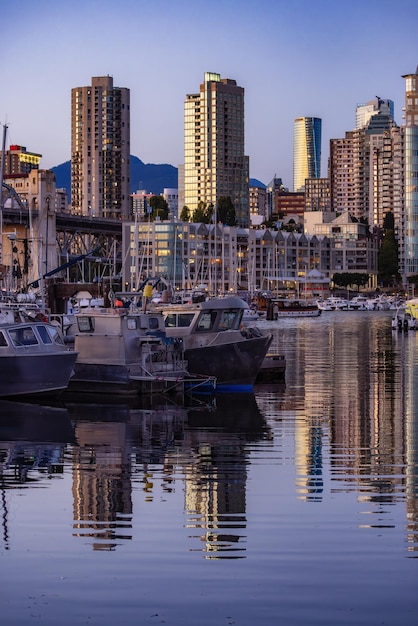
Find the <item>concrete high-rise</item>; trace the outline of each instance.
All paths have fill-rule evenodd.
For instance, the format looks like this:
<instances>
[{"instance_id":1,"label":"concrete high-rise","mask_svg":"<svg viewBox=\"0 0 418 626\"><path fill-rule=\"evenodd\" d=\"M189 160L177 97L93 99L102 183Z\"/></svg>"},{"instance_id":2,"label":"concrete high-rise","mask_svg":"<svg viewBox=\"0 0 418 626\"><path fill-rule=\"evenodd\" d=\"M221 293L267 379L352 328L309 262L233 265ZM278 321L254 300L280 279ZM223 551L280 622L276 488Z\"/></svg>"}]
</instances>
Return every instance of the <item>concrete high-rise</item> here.
<instances>
[{"instance_id":1,"label":"concrete high-rise","mask_svg":"<svg viewBox=\"0 0 418 626\"><path fill-rule=\"evenodd\" d=\"M293 170L293 190L296 192L304 190L305 184L305 180L309 178L320 178L321 164L321 141L322 119L314 117L299 117L294 120Z\"/></svg>"},{"instance_id":2,"label":"concrete high-rise","mask_svg":"<svg viewBox=\"0 0 418 626\"><path fill-rule=\"evenodd\" d=\"M238 225L246 228L249 224L249 157L244 155L244 88L238 86L235 80L222 78L217 73L206 73L198 94L190 94L186 96L184 114L184 203L192 214L200 206L215 206L220 197L230 197L234 206Z\"/></svg>"},{"instance_id":3,"label":"concrete high-rise","mask_svg":"<svg viewBox=\"0 0 418 626\"><path fill-rule=\"evenodd\" d=\"M372 116L379 114L388 116L394 121L394 101L387 99L382 99L377 97L372 100L364 104L357 105L356 110L356 129L358 129L366 127Z\"/></svg>"},{"instance_id":4,"label":"concrete high-rise","mask_svg":"<svg viewBox=\"0 0 418 626\"><path fill-rule=\"evenodd\" d=\"M114 87L112 76L93 77L91 86L73 88L71 94L71 179L72 213L93 217L100 217L120 219L128 219L130 212L130 91L126 88Z\"/></svg>"},{"instance_id":5,"label":"concrete high-rise","mask_svg":"<svg viewBox=\"0 0 418 626\"><path fill-rule=\"evenodd\" d=\"M404 116L405 120L404 131L404 159L405 203L404 207L405 229L405 249L404 266L405 278L418 274L418 152L418 66L416 72L404 75L405 81L405 99Z\"/></svg>"}]
</instances>

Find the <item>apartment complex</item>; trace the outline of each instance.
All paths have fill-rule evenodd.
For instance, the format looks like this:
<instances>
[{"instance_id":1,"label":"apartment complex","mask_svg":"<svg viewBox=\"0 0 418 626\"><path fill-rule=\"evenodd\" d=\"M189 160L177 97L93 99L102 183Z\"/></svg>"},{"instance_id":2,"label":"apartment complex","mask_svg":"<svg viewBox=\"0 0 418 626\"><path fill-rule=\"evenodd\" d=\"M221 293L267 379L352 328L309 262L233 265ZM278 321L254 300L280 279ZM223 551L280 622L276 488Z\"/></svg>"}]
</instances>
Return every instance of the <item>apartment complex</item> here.
<instances>
[{"instance_id":1,"label":"apartment complex","mask_svg":"<svg viewBox=\"0 0 418 626\"><path fill-rule=\"evenodd\" d=\"M244 155L244 89L231 79L221 78L220 74L206 72L199 93L186 95L184 111L184 205L188 207L192 215L199 206L215 206L220 197L230 197L234 206L238 225L245 227L250 223L249 203L249 158Z\"/></svg>"},{"instance_id":2,"label":"apartment complex","mask_svg":"<svg viewBox=\"0 0 418 626\"><path fill-rule=\"evenodd\" d=\"M223 294L245 290L251 291L282 288L294 289L311 270L317 270L330 279L334 272L364 272L370 274L369 288L377 286L377 241L368 238L366 225L347 220L343 223L341 219L327 230L327 234L313 235L269 229L244 228L210 224L164 221L123 223L122 248L124 258L123 279L125 288L135 291L146 277L163 277L176 289L190 289L204 283L210 292Z\"/></svg>"},{"instance_id":3,"label":"apartment complex","mask_svg":"<svg viewBox=\"0 0 418 626\"><path fill-rule=\"evenodd\" d=\"M71 92L71 184L72 212L83 216L125 219L130 218L130 91L126 88L114 87L112 76L93 77L91 86L73 88Z\"/></svg>"},{"instance_id":4,"label":"apartment complex","mask_svg":"<svg viewBox=\"0 0 418 626\"><path fill-rule=\"evenodd\" d=\"M319 178L321 170L321 143L322 121L320 118L312 117L299 117L294 120L293 151L293 191L296 192L304 191L305 185L305 180L309 178Z\"/></svg>"},{"instance_id":5,"label":"apartment complex","mask_svg":"<svg viewBox=\"0 0 418 626\"><path fill-rule=\"evenodd\" d=\"M356 129L365 128L373 115L379 114L388 115L394 121L394 101L387 99L382 99L377 97L364 104L357 105L356 110Z\"/></svg>"},{"instance_id":6,"label":"apartment complex","mask_svg":"<svg viewBox=\"0 0 418 626\"><path fill-rule=\"evenodd\" d=\"M15 176L28 175L32 169L38 169L42 156L41 154L27 151L26 146L14 145L10 145L9 150L5 150L4 158L1 152L3 174L5 178Z\"/></svg>"}]
</instances>

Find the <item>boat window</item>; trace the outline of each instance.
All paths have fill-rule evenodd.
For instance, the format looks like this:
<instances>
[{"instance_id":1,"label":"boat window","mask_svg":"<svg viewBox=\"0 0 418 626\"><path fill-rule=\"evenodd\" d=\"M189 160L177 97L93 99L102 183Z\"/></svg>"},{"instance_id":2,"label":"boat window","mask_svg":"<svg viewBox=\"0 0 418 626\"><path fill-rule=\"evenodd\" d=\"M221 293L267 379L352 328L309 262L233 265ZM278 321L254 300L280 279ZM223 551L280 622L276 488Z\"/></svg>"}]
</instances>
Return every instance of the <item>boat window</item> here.
<instances>
[{"instance_id":1,"label":"boat window","mask_svg":"<svg viewBox=\"0 0 418 626\"><path fill-rule=\"evenodd\" d=\"M20 327L21 328L12 329L9 331L9 335L12 341L15 346L22 346L37 345L38 342L32 328L30 326Z\"/></svg>"},{"instance_id":2,"label":"boat window","mask_svg":"<svg viewBox=\"0 0 418 626\"><path fill-rule=\"evenodd\" d=\"M176 326L176 314L172 313L169 313L165 318L165 325L166 327L175 328Z\"/></svg>"},{"instance_id":3,"label":"boat window","mask_svg":"<svg viewBox=\"0 0 418 626\"><path fill-rule=\"evenodd\" d=\"M219 325L219 330L229 330L234 328L235 327L234 323L237 318L237 312L235 311L223 311L221 315L221 317Z\"/></svg>"},{"instance_id":4,"label":"boat window","mask_svg":"<svg viewBox=\"0 0 418 626\"><path fill-rule=\"evenodd\" d=\"M198 320L197 329L199 331L209 331L213 328L217 315L216 311L203 311L200 316Z\"/></svg>"},{"instance_id":5,"label":"boat window","mask_svg":"<svg viewBox=\"0 0 418 626\"><path fill-rule=\"evenodd\" d=\"M137 319L133 317L128 317L127 320L127 328L130 330L136 330L137 328Z\"/></svg>"},{"instance_id":6,"label":"boat window","mask_svg":"<svg viewBox=\"0 0 418 626\"><path fill-rule=\"evenodd\" d=\"M0 347L6 347L8 345L5 337L3 333L1 331L0 334Z\"/></svg>"},{"instance_id":7,"label":"boat window","mask_svg":"<svg viewBox=\"0 0 418 626\"><path fill-rule=\"evenodd\" d=\"M92 332L94 329L94 321L92 317L86 316L79 316L81 317L77 317L78 328L80 332Z\"/></svg>"},{"instance_id":8,"label":"boat window","mask_svg":"<svg viewBox=\"0 0 418 626\"><path fill-rule=\"evenodd\" d=\"M180 328L184 328L189 327L194 317L194 313L182 313L178 314L177 326Z\"/></svg>"},{"instance_id":9,"label":"boat window","mask_svg":"<svg viewBox=\"0 0 418 626\"><path fill-rule=\"evenodd\" d=\"M43 328L45 331L46 329L48 333L54 343L58 343L59 344L64 345L64 341L61 334L58 329L54 326L50 325L52 326L44 327Z\"/></svg>"},{"instance_id":10,"label":"boat window","mask_svg":"<svg viewBox=\"0 0 418 626\"><path fill-rule=\"evenodd\" d=\"M159 328L159 321L157 317L149 317L149 329L152 330L158 330Z\"/></svg>"},{"instance_id":11,"label":"boat window","mask_svg":"<svg viewBox=\"0 0 418 626\"><path fill-rule=\"evenodd\" d=\"M45 326L43 326L39 325L38 327L37 325L37 330L40 336L43 343L46 344L50 344L52 343L52 339L47 330Z\"/></svg>"}]
</instances>

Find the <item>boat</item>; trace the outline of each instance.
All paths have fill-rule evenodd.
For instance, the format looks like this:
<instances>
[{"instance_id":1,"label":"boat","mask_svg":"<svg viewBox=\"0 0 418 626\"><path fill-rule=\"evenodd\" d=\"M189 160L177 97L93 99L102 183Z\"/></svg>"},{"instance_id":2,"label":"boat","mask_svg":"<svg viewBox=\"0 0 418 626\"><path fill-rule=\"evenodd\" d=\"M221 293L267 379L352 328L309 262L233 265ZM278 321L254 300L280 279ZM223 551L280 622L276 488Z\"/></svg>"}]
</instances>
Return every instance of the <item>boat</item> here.
<instances>
[{"instance_id":1,"label":"boat","mask_svg":"<svg viewBox=\"0 0 418 626\"><path fill-rule=\"evenodd\" d=\"M316 301L308 301L293 299L278 299L272 298L267 305L266 318L268 320L276 320L283 317L317 317L322 313Z\"/></svg>"},{"instance_id":2,"label":"boat","mask_svg":"<svg viewBox=\"0 0 418 626\"><path fill-rule=\"evenodd\" d=\"M406 331L411 330L416 330L418 327L418 320L412 315L411 311L407 309L405 304L398 307L392 319L391 324L392 330Z\"/></svg>"},{"instance_id":3,"label":"boat","mask_svg":"<svg viewBox=\"0 0 418 626\"><path fill-rule=\"evenodd\" d=\"M74 340L74 349L78 354L74 369L74 375L70 382L69 391L108 394L120 394L136 396L144 394L192 391L197 389L200 385L214 389L216 382L213 377L207 376L204 367L193 376L189 374L181 342L167 337L162 314L136 308L90 307L75 315L75 328L71 329Z\"/></svg>"},{"instance_id":4,"label":"boat","mask_svg":"<svg viewBox=\"0 0 418 626\"><path fill-rule=\"evenodd\" d=\"M181 340L190 373L194 375L209 375L216 378L216 391L248 391L252 389L273 337L269 334L265 335L256 327L247 327L242 324L243 312L248 309L248 304L236 295L223 298L216 298L193 304L169 304L161 305L161 310L164 316L167 336L177 340Z\"/></svg>"},{"instance_id":5,"label":"boat","mask_svg":"<svg viewBox=\"0 0 418 626\"><path fill-rule=\"evenodd\" d=\"M77 353L67 347L59 330L54 326L48 323L40 321L27 321L25 322L6 322L0 323L0 397L27 396L60 392L67 388L69 381L72 376Z\"/></svg>"}]
</instances>

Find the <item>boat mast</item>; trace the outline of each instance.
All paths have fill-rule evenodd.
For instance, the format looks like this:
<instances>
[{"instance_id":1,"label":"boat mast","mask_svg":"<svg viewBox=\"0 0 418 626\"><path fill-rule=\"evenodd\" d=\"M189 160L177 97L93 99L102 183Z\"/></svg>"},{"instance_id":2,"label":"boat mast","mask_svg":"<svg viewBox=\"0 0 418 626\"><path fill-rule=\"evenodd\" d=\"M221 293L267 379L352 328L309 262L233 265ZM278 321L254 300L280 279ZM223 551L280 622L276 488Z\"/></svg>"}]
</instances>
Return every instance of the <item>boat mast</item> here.
<instances>
[{"instance_id":1,"label":"boat mast","mask_svg":"<svg viewBox=\"0 0 418 626\"><path fill-rule=\"evenodd\" d=\"M8 125L4 124L3 127L2 153L1 159L0 176L0 265L2 262L2 251L3 229L3 187L5 167L5 153L6 137Z\"/></svg>"}]
</instances>

